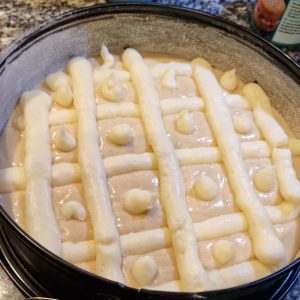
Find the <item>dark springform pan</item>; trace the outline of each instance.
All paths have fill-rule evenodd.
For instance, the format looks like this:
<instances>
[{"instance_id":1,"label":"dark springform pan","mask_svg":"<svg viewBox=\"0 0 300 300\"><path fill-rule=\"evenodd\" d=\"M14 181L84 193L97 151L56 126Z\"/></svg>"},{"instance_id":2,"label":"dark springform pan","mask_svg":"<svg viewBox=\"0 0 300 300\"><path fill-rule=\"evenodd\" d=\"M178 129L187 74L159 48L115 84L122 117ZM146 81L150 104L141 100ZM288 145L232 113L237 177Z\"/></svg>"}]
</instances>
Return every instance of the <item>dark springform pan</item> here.
<instances>
[{"instance_id":1,"label":"dark springform pan","mask_svg":"<svg viewBox=\"0 0 300 300\"><path fill-rule=\"evenodd\" d=\"M281 112L299 139L300 135L300 69L290 58L262 39L234 24L213 16L185 9L155 5L122 4L98 6L79 9L56 17L28 32L0 56L0 130L4 126L18 98L23 91L31 88L49 73L61 68L73 57L79 55L93 56L97 54L103 41L113 53L120 53L125 47L133 47L141 51L148 51L175 55L189 59L201 56L212 62L215 67L226 70L235 66L239 77L246 82L256 81L265 89L272 100L273 106ZM6 213L0 206L1 264L25 296L40 296L66 299L209 299L281 299L300 275L300 262L299 258L274 274L249 284L229 289L199 293L177 293L136 290L86 272L53 255L28 236Z\"/></svg>"}]
</instances>

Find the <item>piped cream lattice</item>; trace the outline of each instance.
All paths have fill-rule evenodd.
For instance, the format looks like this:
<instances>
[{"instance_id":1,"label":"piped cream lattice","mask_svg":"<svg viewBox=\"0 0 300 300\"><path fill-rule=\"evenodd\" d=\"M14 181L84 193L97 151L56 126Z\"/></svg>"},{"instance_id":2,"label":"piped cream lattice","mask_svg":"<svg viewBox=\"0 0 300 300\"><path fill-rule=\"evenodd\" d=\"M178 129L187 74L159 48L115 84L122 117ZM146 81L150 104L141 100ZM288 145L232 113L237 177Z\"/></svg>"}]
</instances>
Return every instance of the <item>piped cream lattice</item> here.
<instances>
[{"instance_id":1,"label":"piped cream lattice","mask_svg":"<svg viewBox=\"0 0 300 300\"><path fill-rule=\"evenodd\" d=\"M299 249L300 182L297 175L300 169L300 141L284 130L270 104L270 100L258 84L250 83L245 85L239 81L235 69L223 73L212 68L202 57L189 62L172 58L151 56L144 58L134 49L126 49L120 58L112 56L103 45L98 59L78 57L71 60L66 70L49 75L45 82L32 91L24 93L1 138L0 200L18 224L45 247L74 264L98 275L138 288L178 291L199 291L225 288L246 283L268 275L293 260Z\"/></svg>"}]
</instances>

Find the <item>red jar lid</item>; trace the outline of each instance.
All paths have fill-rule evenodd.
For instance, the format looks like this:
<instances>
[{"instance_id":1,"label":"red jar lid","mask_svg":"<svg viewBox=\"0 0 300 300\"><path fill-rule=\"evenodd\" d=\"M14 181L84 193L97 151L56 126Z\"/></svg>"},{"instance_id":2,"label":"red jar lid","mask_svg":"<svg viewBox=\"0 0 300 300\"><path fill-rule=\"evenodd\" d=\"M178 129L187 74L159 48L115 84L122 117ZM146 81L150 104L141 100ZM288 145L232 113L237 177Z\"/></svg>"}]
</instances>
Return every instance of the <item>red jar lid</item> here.
<instances>
[{"instance_id":1,"label":"red jar lid","mask_svg":"<svg viewBox=\"0 0 300 300\"><path fill-rule=\"evenodd\" d=\"M278 22L284 11L286 7L285 2L284 0L257 0L256 3L253 15L253 19L257 27L263 31L268 32L273 31L276 27Z\"/></svg>"}]
</instances>

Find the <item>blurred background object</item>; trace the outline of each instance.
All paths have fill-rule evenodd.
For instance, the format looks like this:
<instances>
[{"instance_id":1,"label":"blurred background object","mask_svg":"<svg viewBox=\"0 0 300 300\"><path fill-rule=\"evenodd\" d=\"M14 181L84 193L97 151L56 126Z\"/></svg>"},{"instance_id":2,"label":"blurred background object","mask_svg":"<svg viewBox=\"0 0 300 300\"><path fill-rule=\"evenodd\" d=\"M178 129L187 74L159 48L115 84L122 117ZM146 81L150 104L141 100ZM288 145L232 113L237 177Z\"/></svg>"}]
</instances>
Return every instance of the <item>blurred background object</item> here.
<instances>
[{"instance_id":1,"label":"blurred background object","mask_svg":"<svg viewBox=\"0 0 300 300\"><path fill-rule=\"evenodd\" d=\"M300 0L257 0L255 4L254 10L251 16L251 25L255 32L261 35L265 38L269 40L276 45L280 46L293 47L300 47Z\"/></svg>"}]
</instances>

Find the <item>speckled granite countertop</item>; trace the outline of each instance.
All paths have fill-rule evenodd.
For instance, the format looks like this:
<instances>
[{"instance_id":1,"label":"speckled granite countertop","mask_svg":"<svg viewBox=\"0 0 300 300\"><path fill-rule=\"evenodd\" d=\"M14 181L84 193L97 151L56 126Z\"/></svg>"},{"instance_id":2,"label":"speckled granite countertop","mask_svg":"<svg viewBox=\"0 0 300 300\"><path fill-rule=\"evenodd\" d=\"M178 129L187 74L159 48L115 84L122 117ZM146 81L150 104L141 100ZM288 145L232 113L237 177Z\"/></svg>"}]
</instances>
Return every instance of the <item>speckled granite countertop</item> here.
<instances>
[{"instance_id":1,"label":"speckled granite countertop","mask_svg":"<svg viewBox=\"0 0 300 300\"><path fill-rule=\"evenodd\" d=\"M26 30L46 20L52 16L62 13L75 8L87 5L93 5L97 3L104 3L105 0L92 1L86 0L16 0L10 1L4 0L0 0L0 52L8 46ZM151 2L175 5L190 8L198 9L203 11L221 16L238 24L249 28L248 17L248 12L254 0L242 0L240 1L230 0L154 0ZM24 298L11 281L0 266L0 300L23 300ZM286 297L285 300L300 300L300 277L296 284ZM285 52L293 58L296 62L300 64L300 48L292 50L284 49Z\"/></svg>"},{"instance_id":2,"label":"speckled granite countertop","mask_svg":"<svg viewBox=\"0 0 300 300\"><path fill-rule=\"evenodd\" d=\"M89 5L93 5L97 3L104 3L105 0L92 1L88 0L16 0L10 1L4 0L0 0L0 51L4 49L8 46L27 29L44 21L57 14L62 13L75 8ZM209 13L218 15L245 27L249 28L248 17L248 11L255 1L256 0L242 0L238 1L234 0L153 0L148 2L176 5L189 8L198 9ZM284 51L300 64L300 48L292 50L284 49Z\"/></svg>"}]
</instances>

